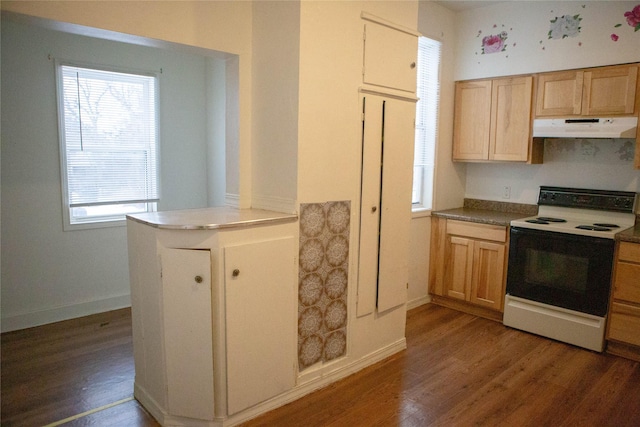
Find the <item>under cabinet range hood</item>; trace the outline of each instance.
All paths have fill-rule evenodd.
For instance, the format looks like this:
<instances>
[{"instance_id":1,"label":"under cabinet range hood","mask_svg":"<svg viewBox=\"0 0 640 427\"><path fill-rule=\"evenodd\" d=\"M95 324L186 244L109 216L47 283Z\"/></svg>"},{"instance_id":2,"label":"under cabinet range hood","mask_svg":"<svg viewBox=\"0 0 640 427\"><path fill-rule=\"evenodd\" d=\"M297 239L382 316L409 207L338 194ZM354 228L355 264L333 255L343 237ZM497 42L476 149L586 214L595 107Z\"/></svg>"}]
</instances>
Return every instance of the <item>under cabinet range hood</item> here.
<instances>
[{"instance_id":1,"label":"under cabinet range hood","mask_svg":"<svg viewBox=\"0 0 640 427\"><path fill-rule=\"evenodd\" d=\"M638 119L637 117L616 117L614 118L579 118L557 119L535 119L533 126L533 136L547 138L636 138L636 134Z\"/></svg>"}]
</instances>

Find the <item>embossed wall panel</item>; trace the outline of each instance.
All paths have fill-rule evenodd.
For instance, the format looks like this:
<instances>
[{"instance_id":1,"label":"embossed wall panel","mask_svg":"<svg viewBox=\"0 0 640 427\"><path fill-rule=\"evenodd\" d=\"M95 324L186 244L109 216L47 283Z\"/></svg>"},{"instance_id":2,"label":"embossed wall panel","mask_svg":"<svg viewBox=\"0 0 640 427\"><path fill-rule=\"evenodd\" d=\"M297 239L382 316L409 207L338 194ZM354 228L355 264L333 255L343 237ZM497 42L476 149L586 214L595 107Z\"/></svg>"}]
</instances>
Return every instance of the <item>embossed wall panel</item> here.
<instances>
[{"instance_id":1,"label":"embossed wall panel","mask_svg":"<svg viewBox=\"0 0 640 427\"><path fill-rule=\"evenodd\" d=\"M347 298L349 247L350 201L325 202L324 203L302 204L300 210L299 298L298 317L298 351L299 367L301 371L317 363L330 361L346 354Z\"/></svg>"}]
</instances>

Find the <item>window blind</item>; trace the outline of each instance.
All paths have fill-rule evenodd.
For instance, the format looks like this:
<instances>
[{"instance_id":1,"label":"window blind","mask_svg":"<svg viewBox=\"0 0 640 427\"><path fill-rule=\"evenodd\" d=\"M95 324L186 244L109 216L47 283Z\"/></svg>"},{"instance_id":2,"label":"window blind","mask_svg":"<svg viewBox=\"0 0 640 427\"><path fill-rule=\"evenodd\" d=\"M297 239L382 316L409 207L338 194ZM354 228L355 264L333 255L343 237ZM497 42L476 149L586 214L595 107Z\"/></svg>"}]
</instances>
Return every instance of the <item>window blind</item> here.
<instances>
[{"instance_id":1,"label":"window blind","mask_svg":"<svg viewBox=\"0 0 640 427\"><path fill-rule=\"evenodd\" d=\"M152 76L91 69L61 65L63 99L64 107L63 140L68 200L70 208L102 205L153 202L158 200L158 187L156 105L156 77Z\"/></svg>"},{"instance_id":2,"label":"window blind","mask_svg":"<svg viewBox=\"0 0 640 427\"><path fill-rule=\"evenodd\" d=\"M417 73L417 95L419 99L416 108L416 127L415 138L413 203L419 203L425 208L431 208L433 173L434 167L435 146L437 135L439 92L439 76L441 49L441 42L424 37L419 37Z\"/></svg>"}]
</instances>

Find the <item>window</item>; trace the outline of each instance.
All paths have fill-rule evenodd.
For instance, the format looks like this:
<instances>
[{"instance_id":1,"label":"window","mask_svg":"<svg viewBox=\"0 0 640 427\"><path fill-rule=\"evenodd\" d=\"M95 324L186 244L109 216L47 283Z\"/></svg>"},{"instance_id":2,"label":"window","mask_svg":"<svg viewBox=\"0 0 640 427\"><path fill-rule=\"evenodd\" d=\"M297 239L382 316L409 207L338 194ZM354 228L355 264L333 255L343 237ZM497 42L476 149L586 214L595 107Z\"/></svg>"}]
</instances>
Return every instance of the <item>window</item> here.
<instances>
[{"instance_id":1,"label":"window","mask_svg":"<svg viewBox=\"0 0 640 427\"><path fill-rule=\"evenodd\" d=\"M414 209L432 209L433 178L434 170L435 145L437 138L438 109L439 97L439 77L441 42L424 37L419 37L419 42L417 72L417 95L419 99L416 108L416 120L413 190L412 202Z\"/></svg>"},{"instance_id":2,"label":"window","mask_svg":"<svg viewBox=\"0 0 640 427\"><path fill-rule=\"evenodd\" d=\"M127 214L154 211L158 197L158 140L156 126L157 107L156 76L102 70L62 64L58 64L58 95L60 124L61 170L63 189L63 207L65 219L65 229L120 225Z\"/></svg>"}]
</instances>

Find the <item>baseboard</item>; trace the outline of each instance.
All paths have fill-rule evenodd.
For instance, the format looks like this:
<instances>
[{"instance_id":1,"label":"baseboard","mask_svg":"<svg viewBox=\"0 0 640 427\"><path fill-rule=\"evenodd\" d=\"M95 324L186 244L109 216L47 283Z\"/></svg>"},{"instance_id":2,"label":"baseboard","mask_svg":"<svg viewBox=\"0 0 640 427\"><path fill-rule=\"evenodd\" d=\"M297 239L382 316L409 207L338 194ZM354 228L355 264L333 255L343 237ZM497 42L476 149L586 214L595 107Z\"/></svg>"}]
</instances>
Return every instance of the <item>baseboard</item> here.
<instances>
[{"instance_id":1,"label":"baseboard","mask_svg":"<svg viewBox=\"0 0 640 427\"><path fill-rule=\"evenodd\" d=\"M306 383L300 384L291 390L225 419L217 418L211 421L201 420L169 415L163 409L139 384L134 383L134 396L161 425L187 427L226 427L235 426L291 402L359 371L399 352L406 349L406 338L402 339L384 348L378 350L354 362L330 372L325 373L317 378Z\"/></svg>"},{"instance_id":2,"label":"baseboard","mask_svg":"<svg viewBox=\"0 0 640 427\"><path fill-rule=\"evenodd\" d=\"M104 299L38 311L5 317L1 318L1 330L3 333L47 324L95 314L119 309L131 306L131 298L129 294Z\"/></svg>"},{"instance_id":3,"label":"baseboard","mask_svg":"<svg viewBox=\"0 0 640 427\"><path fill-rule=\"evenodd\" d=\"M431 302L431 297L428 295L423 297L417 298L407 302L407 311L416 308L420 306Z\"/></svg>"},{"instance_id":4,"label":"baseboard","mask_svg":"<svg viewBox=\"0 0 640 427\"><path fill-rule=\"evenodd\" d=\"M240 424L267 412L287 404L303 397L330 384L347 377L361 370L385 359L397 353L406 349L406 339L403 338L354 362L343 366L333 371L324 373L320 376L303 384L300 384L293 389L274 398L259 404L229 418L225 421L225 425L233 426Z\"/></svg>"}]
</instances>

